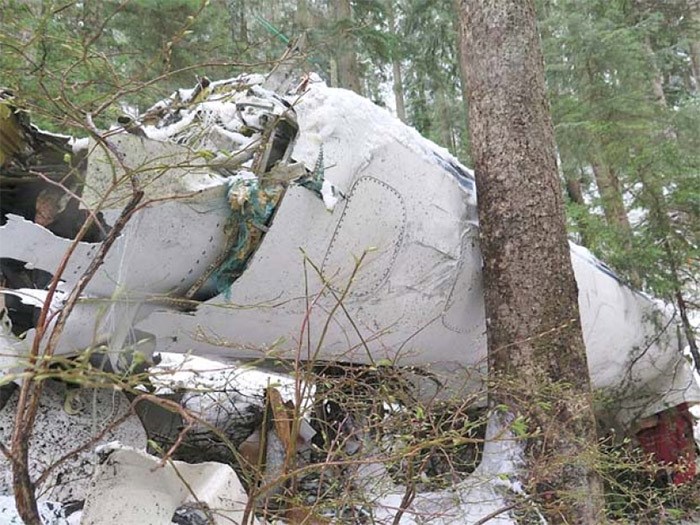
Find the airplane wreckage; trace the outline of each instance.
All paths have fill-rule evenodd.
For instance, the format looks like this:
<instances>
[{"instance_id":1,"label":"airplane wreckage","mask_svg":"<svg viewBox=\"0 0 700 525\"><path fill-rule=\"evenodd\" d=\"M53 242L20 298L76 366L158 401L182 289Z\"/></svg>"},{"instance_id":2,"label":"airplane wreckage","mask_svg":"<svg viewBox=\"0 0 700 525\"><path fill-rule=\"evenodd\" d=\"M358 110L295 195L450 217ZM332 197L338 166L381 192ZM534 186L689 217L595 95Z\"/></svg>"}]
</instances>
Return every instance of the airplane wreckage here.
<instances>
[{"instance_id":1,"label":"airplane wreckage","mask_svg":"<svg viewBox=\"0 0 700 525\"><path fill-rule=\"evenodd\" d=\"M393 367L413 371L420 396L451 396L482 391L486 374L486 342L474 176L453 157L369 101L353 93L309 81L280 97L263 76L245 75L215 83L201 78L194 90L180 90L137 117L122 116L111 130L80 139L46 133L30 124L28 114L16 108L8 92L0 98L2 219L0 243L5 329L1 362L7 381L20 376L52 278L61 280L49 306L52 324L73 293L80 293L54 350L54 356L74 356L97 348L112 371L130 371L138 354L149 364L157 353L189 353L222 362L249 362L278 369L284 360ZM700 392L682 350L684 342L673 318L664 305L630 288L585 249L571 243L571 257L579 289L579 302L592 385L613 401L602 410L611 422L639 434L639 441L653 451L659 433L679 432L664 415L672 413L692 428L687 408L700 400ZM670 459L689 464L680 481L693 476L695 451L686 447ZM110 249L100 251L115 228Z\"/></svg>"}]
</instances>

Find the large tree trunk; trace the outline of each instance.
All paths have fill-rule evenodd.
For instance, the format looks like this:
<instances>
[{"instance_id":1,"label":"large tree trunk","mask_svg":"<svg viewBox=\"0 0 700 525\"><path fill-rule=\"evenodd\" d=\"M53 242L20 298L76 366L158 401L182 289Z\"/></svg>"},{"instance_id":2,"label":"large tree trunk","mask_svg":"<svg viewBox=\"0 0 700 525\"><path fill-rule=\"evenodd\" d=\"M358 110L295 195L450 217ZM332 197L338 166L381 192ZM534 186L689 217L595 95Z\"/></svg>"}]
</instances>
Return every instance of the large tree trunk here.
<instances>
[{"instance_id":1,"label":"large tree trunk","mask_svg":"<svg viewBox=\"0 0 700 525\"><path fill-rule=\"evenodd\" d=\"M619 180L616 174L609 164L602 159L602 154L599 152L593 154L591 165L606 221L610 227L614 228L618 233L626 238L631 238L631 227L624 204Z\"/></svg>"},{"instance_id":2,"label":"large tree trunk","mask_svg":"<svg viewBox=\"0 0 700 525\"><path fill-rule=\"evenodd\" d=\"M245 4L245 0L227 0L226 5L229 15L229 29L231 40L235 46L239 46L244 49L248 44L248 35L247 20Z\"/></svg>"},{"instance_id":3,"label":"large tree trunk","mask_svg":"<svg viewBox=\"0 0 700 525\"><path fill-rule=\"evenodd\" d=\"M627 255L630 262L620 269L624 271L631 284L635 287L641 287L642 283L636 264L632 257L633 243L633 232L624 203L620 181L614 169L604 159L603 148L594 139L591 166L594 176L605 218L607 224L613 231L619 247Z\"/></svg>"},{"instance_id":4,"label":"large tree trunk","mask_svg":"<svg viewBox=\"0 0 700 525\"><path fill-rule=\"evenodd\" d=\"M297 31L300 33L309 30L313 25L313 18L307 0L297 0L296 4L295 19L295 23L297 27Z\"/></svg>"},{"instance_id":5,"label":"large tree trunk","mask_svg":"<svg viewBox=\"0 0 700 525\"><path fill-rule=\"evenodd\" d=\"M346 28L341 28L338 40L338 49L336 58L337 70L338 86L362 94L362 85L357 57L355 50L355 40L351 32ZM336 5L336 11L337 21L347 23L352 21L352 8L350 0L339 0Z\"/></svg>"},{"instance_id":6,"label":"large tree trunk","mask_svg":"<svg viewBox=\"0 0 700 525\"><path fill-rule=\"evenodd\" d=\"M406 122L405 104L403 83L400 59L400 55L394 43L391 60L392 60L393 92L395 97L396 111L397 116L402 122ZM396 27L393 0L387 0L386 4L389 28L389 31L392 36L396 37Z\"/></svg>"},{"instance_id":7,"label":"large tree trunk","mask_svg":"<svg viewBox=\"0 0 700 525\"><path fill-rule=\"evenodd\" d=\"M563 168L563 172L565 184L566 192L569 199L576 207L575 220L577 229L580 236L580 242L583 246L591 248L591 235L589 230L590 224L590 214L588 210L588 206L585 201L583 195L583 191L581 181L581 176L572 169Z\"/></svg>"},{"instance_id":8,"label":"large tree trunk","mask_svg":"<svg viewBox=\"0 0 700 525\"><path fill-rule=\"evenodd\" d=\"M595 134L590 136L590 162L604 215L607 224L612 230L620 250L627 255L630 262L628 266L619 269L624 270L631 284L636 287L641 287L641 280L632 257L632 246L633 235L631 226L624 202L621 182L612 164L608 159L608 149L609 143ZM589 104L594 108L599 100L606 96L605 92L600 88L601 76L600 70L595 60L589 57L586 67L589 86L587 96Z\"/></svg>"},{"instance_id":9,"label":"large tree trunk","mask_svg":"<svg viewBox=\"0 0 700 525\"><path fill-rule=\"evenodd\" d=\"M396 111L397 116L402 122L406 122L406 118L403 83L400 62L397 58L393 58L392 61L393 85L393 92L395 97Z\"/></svg>"},{"instance_id":10,"label":"large tree trunk","mask_svg":"<svg viewBox=\"0 0 700 525\"><path fill-rule=\"evenodd\" d=\"M695 38L691 39L689 47L692 73L695 85L695 91L700 93L700 37L698 37L699 32L695 32ZM688 0L688 5L690 13L691 22L697 30L700 26L700 0Z\"/></svg>"},{"instance_id":11,"label":"large tree trunk","mask_svg":"<svg viewBox=\"0 0 700 525\"><path fill-rule=\"evenodd\" d=\"M597 136L590 136L590 160L607 224L616 230L623 240L622 244L631 249L631 228L624 204L621 185L617 175L607 159L606 142ZM595 107L599 100L608 95L601 90L599 77L602 75L595 60L589 57L586 66L586 73L589 86L587 96L589 104Z\"/></svg>"},{"instance_id":12,"label":"large tree trunk","mask_svg":"<svg viewBox=\"0 0 700 525\"><path fill-rule=\"evenodd\" d=\"M558 177L553 130L545 89L542 53L535 26L534 2L530 0L461 0L463 63L469 98L469 120L477 186L484 269L485 297L492 405L502 405L527 425L525 456L527 471L522 473L528 491L538 500L550 523L599 524L602 519L602 492L600 480L591 465L590 452L596 449L597 440L586 357L579 319L577 292L568 247L561 189Z\"/></svg>"},{"instance_id":13,"label":"large tree trunk","mask_svg":"<svg viewBox=\"0 0 700 525\"><path fill-rule=\"evenodd\" d=\"M444 89L441 85L436 91L435 94L438 112L440 119L439 127L442 145L452 153L456 153L456 147L453 132L453 116L448 105L447 97L445 93Z\"/></svg>"}]
</instances>

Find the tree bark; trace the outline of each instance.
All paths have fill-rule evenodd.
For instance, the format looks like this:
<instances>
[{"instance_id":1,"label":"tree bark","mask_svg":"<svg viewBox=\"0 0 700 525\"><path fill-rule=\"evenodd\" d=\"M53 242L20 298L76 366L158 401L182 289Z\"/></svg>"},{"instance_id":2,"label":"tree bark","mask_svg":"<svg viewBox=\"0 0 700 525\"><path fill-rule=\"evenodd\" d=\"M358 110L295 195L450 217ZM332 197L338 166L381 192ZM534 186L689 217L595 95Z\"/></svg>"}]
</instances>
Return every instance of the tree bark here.
<instances>
[{"instance_id":1,"label":"tree bark","mask_svg":"<svg viewBox=\"0 0 700 525\"><path fill-rule=\"evenodd\" d=\"M606 159L605 146L597 136L592 136L590 144L590 165L598 192L606 223L612 232L617 246L617 250L625 255L625 264L616 268L623 271L630 284L638 289L642 284L639 270L633 255L633 232L624 202L621 184L616 172L611 163Z\"/></svg>"},{"instance_id":2,"label":"tree bark","mask_svg":"<svg viewBox=\"0 0 700 525\"><path fill-rule=\"evenodd\" d=\"M613 169L601 158L602 154L594 154L591 162L591 166L601 200L604 215L607 223L621 235L626 238L631 238L631 227L624 204L619 180Z\"/></svg>"},{"instance_id":3,"label":"tree bark","mask_svg":"<svg viewBox=\"0 0 700 525\"><path fill-rule=\"evenodd\" d=\"M456 35L456 49L458 64L463 64L463 54L466 49L463 43L463 33L461 30L459 19L456 19L454 28ZM467 112L468 100L468 94L464 70L461 66L459 69L460 79L460 84L463 103ZM453 0L453 7L456 12L458 12L460 8L460 4L461 0Z\"/></svg>"},{"instance_id":4,"label":"tree bark","mask_svg":"<svg viewBox=\"0 0 700 525\"><path fill-rule=\"evenodd\" d=\"M577 206L577 212L575 216L575 221L580 237L581 244L586 247L591 247L591 236L589 231L590 221L590 214L588 210L588 206L585 201L583 195L583 191L581 183L581 177L569 169L564 168L563 170L566 192L570 201Z\"/></svg>"},{"instance_id":5,"label":"tree bark","mask_svg":"<svg viewBox=\"0 0 700 525\"><path fill-rule=\"evenodd\" d=\"M448 106L448 101L444 89L441 85L436 91L435 95L438 108L438 113L440 116L439 128L441 137L442 146L449 150L453 155L456 151L456 147L453 132L453 117Z\"/></svg>"},{"instance_id":6,"label":"tree bark","mask_svg":"<svg viewBox=\"0 0 700 525\"><path fill-rule=\"evenodd\" d=\"M307 0L297 0L296 5L295 17L295 21L297 28L299 32L303 32L309 30L312 26L312 17L309 6Z\"/></svg>"},{"instance_id":7,"label":"tree bark","mask_svg":"<svg viewBox=\"0 0 700 525\"><path fill-rule=\"evenodd\" d=\"M536 30L534 0L462 0L460 12L462 29L462 58L469 99L470 132L476 177L484 270L491 404L503 406L527 425L525 456L527 471L521 473L527 490L534 496L550 523L599 524L602 519L602 484L590 461L590 452L596 450L597 440L586 357L579 319L576 283L574 279L566 233L563 200L557 169L553 129L545 88L543 58Z\"/></svg>"},{"instance_id":8,"label":"tree bark","mask_svg":"<svg viewBox=\"0 0 700 525\"><path fill-rule=\"evenodd\" d=\"M35 488L29 472L28 460L29 452L29 439L25 439L17 443L17 447L13 447L13 458L23 458L18 460L13 459L13 490L17 511L26 525L42 525L36 499Z\"/></svg>"},{"instance_id":9,"label":"tree bark","mask_svg":"<svg viewBox=\"0 0 700 525\"><path fill-rule=\"evenodd\" d=\"M397 117L403 122L406 122L405 104L402 74L400 60L400 56L394 43L391 57L392 65L393 87L393 91L395 99ZM396 26L393 0L387 0L386 4L389 28L390 33L396 40Z\"/></svg>"},{"instance_id":10,"label":"tree bark","mask_svg":"<svg viewBox=\"0 0 700 525\"><path fill-rule=\"evenodd\" d=\"M661 106L665 107L667 103L665 93L663 88L664 84L663 76L656 62L656 57L652 46L650 37L647 34L644 38L643 47L648 60L652 75L651 83L652 91L655 101Z\"/></svg>"},{"instance_id":11,"label":"tree bark","mask_svg":"<svg viewBox=\"0 0 700 525\"><path fill-rule=\"evenodd\" d=\"M631 244L632 230L623 200L620 181L615 172L606 159L605 141L596 136L591 136L591 154L590 161L596 184L601 199L601 203L607 224L616 230L622 245L626 250L631 251ZM590 105L595 107L599 100L607 95L600 88L598 79L600 75L598 67L594 60L589 57L586 66L589 88L586 96Z\"/></svg>"},{"instance_id":12,"label":"tree bark","mask_svg":"<svg viewBox=\"0 0 700 525\"><path fill-rule=\"evenodd\" d=\"M350 31L346 28L341 28L338 43L338 50L336 60L337 64L338 86L344 88L349 89L359 94L362 94L362 84L359 71L359 65L355 51L355 44L354 39ZM339 0L336 5L337 21L347 23L352 21L352 8L350 0Z\"/></svg>"},{"instance_id":13,"label":"tree bark","mask_svg":"<svg viewBox=\"0 0 700 525\"><path fill-rule=\"evenodd\" d=\"M631 285L638 288L642 285L640 274L632 256L633 246L633 234L632 229L623 199L620 181L614 169L604 159L603 149L594 136L592 147L592 155L591 166L598 191L606 222L613 232L618 245L629 261L624 268L617 268L624 271Z\"/></svg>"},{"instance_id":14,"label":"tree bark","mask_svg":"<svg viewBox=\"0 0 700 525\"><path fill-rule=\"evenodd\" d=\"M693 38L690 42L689 48L691 63L691 68L695 86L695 91L700 93L700 36L699 38L697 30L695 33L696 38ZM700 0L688 0L691 22L696 29L700 28Z\"/></svg>"},{"instance_id":15,"label":"tree bark","mask_svg":"<svg viewBox=\"0 0 700 525\"><path fill-rule=\"evenodd\" d=\"M397 116L402 122L406 123L406 118L403 83L400 61L396 58L392 58L393 85L393 92L395 97L396 111Z\"/></svg>"}]
</instances>

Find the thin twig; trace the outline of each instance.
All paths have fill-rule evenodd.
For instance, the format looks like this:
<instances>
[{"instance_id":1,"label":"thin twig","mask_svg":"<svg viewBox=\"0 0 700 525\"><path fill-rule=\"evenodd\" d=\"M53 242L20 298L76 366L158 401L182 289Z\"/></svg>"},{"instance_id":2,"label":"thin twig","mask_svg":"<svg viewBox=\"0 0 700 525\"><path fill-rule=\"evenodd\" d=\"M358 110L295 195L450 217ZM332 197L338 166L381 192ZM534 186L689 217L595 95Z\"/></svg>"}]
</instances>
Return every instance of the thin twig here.
<instances>
[{"instance_id":1,"label":"thin twig","mask_svg":"<svg viewBox=\"0 0 700 525\"><path fill-rule=\"evenodd\" d=\"M482 525L504 513L509 511L521 505L523 503L515 501L516 502L500 508L492 512L480 519L473 523L472 525Z\"/></svg>"}]
</instances>

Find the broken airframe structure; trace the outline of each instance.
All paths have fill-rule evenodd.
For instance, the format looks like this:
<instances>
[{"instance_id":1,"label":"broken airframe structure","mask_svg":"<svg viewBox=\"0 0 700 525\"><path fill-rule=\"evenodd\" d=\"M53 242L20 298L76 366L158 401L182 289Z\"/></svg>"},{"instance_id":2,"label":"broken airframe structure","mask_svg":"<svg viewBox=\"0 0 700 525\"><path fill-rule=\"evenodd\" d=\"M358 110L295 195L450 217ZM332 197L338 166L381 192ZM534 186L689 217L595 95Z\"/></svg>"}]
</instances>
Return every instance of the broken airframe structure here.
<instances>
[{"instance_id":1,"label":"broken airframe structure","mask_svg":"<svg viewBox=\"0 0 700 525\"><path fill-rule=\"evenodd\" d=\"M191 353L221 361L252 361L262 366L285 360L352 363L418 369L432 380L416 385L423 397L481 391L486 373L486 344L474 178L457 160L367 100L352 93L307 81L283 96L270 90L263 76L245 75L215 83L201 78L194 90L180 90L139 116L122 116L115 128L86 140L52 135L34 128L5 92L0 103L2 124L0 257L8 327L3 336L2 371L10 378L20 371L35 334L36 310L43 306L48 282L57 275L61 285L50 307L55 313L78 283L136 189L145 193L139 206L84 289L55 350L55 355L75 355L90 349L103 349L113 370L128 370L137 352L149 361L155 352ZM626 286L614 273L583 248L571 244L571 257L579 288L579 300L592 384L612 401L600 411L613 423L629 429L654 426L660 412L700 402L700 392L681 349L683 342L674 319L662 304ZM56 274L60 261L73 243L75 248L62 273ZM88 218L93 222L79 242L73 239Z\"/></svg>"}]
</instances>

